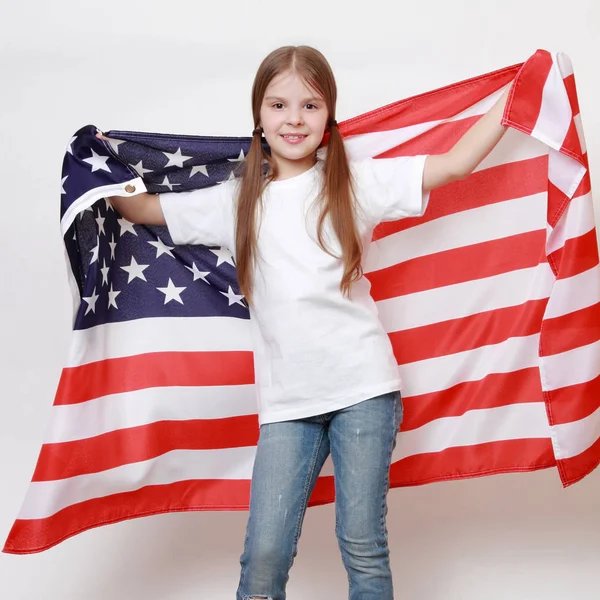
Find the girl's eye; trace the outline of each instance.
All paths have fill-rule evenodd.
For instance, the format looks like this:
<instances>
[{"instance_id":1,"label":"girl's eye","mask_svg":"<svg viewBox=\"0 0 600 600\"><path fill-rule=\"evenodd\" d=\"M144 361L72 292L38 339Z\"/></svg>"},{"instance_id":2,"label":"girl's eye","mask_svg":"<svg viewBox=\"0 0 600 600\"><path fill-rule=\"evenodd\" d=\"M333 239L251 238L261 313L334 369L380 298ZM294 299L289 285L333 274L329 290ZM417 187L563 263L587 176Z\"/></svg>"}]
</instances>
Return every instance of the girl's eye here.
<instances>
[{"instance_id":1,"label":"girl's eye","mask_svg":"<svg viewBox=\"0 0 600 600\"><path fill-rule=\"evenodd\" d=\"M309 104L311 103L307 104L306 106L309 110L316 109L317 109L317 106L313 104Z\"/></svg>"},{"instance_id":2,"label":"girl's eye","mask_svg":"<svg viewBox=\"0 0 600 600\"><path fill-rule=\"evenodd\" d=\"M273 104L273 107L279 109L283 108L283 103L279 102Z\"/></svg>"}]
</instances>

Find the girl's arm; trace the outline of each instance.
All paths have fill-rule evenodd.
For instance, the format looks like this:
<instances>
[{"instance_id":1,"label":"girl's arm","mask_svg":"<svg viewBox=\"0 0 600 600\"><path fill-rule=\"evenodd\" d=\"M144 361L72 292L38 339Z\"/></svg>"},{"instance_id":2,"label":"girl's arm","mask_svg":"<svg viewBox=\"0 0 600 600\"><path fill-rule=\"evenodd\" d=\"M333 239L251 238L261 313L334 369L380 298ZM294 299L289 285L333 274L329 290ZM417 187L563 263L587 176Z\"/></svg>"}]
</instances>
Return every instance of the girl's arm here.
<instances>
[{"instance_id":1,"label":"girl's arm","mask_svg":"<svg viewBox=\"0 0 600 600\"><path fill-rule=\"evenodd\" d=\"M431 155L426 158L423 176L423 190L427 191L453 181L466 178L482 161L492 150L500 140L508 127L500 125L510 89L509 87L492 108L469 129L448 152L438 155Z\"/></svg>"},{"instance_id":2,"label":"girl's arm","mask_svg":"<svg viewBox=\"0 0 600 600\"><path fill-rule=\"evenodd\" d=\"M160 204L159 195L144 193L129 197L113 196L107 198L118 212L126 219L132 223L146 225L166 225L165 219ZM95 136L108 141L108 138L99 133Z\"/></svg>"}]
</instances>

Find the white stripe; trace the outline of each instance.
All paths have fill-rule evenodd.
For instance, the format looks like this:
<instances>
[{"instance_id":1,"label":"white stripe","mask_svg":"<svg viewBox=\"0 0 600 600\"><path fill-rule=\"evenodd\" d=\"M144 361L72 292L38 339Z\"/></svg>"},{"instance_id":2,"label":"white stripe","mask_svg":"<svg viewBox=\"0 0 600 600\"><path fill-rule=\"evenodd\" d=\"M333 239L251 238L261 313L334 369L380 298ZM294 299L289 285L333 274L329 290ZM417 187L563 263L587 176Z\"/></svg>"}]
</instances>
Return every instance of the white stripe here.
<instances>
[{"instance_id":1,"label":"white stripe","mask_svg":"<svg viewBox=\"0 0 600 600\"><path fill-rule=\"evenodd\" d=\"M162 318L148 318L116 323L110 323L83 330L73 331L70 351L66 367L71 367L106 359L138 355L151 352L240 351L252 350L249 320L226 317L166 317Z\"/></svg>"},{"instance_id":2,"label":"white stripe","mask_svg":"<svg viewBox=\"0 0 600 600\"><path fill-rule=\"evenodd\" d=\"M557 280L552 291L546 310L544 317L545 319L558 317L583 309L593 305L600 301L600 266L596 265L595 267L571 277Z\"/></svg>"},{"instance_id":3,"label":"white stripe","mask_svg":"<svg viewBox=\"0 0 600 600\"><path fill-rule=\"evenodd\" d=\"M529 336L510 338L503 342L445 356L432 358L401 365L399 371L404 384L402 392L407 397L441 391L464 382L478 381L493 373L507 373L538 366L539 334Z\"/></svg>"},{"instance_id":4,"label":"white stripe","mask_svg":"<svg viewBox=\"0 0 600 600\"><path fill-rule=\"evenodd\" d=\"M544 374L542 385L543 391L554 390L591 381L600 376L600 340L596 342L554 355L540 357Z\"/></svg>"},{"instance_id":5,"label":"white stripe","mask_svg":"<svg viewBox=\"0 0 600 600\"><path fill-rule=\"evenodd\" d=\"M565 424L557 425L553 427L553 439L558 440L554 446L557 460L572 458L586 451L595 444L600 437L600 406L590 415L580 420Z\"/></svg>"},{"instance_id":6,"label":"white stripe","mask_svg":"<svg viewBox=\"0 0 600 600\"><path fill-rule=\"evenodd\" d=\"M555 278L547 262L534 267L510 272L486 278L442 287L379 301L377 305L380 319L385 329L389 333L465 317L487 311L520 305L527 301L549 298Z\"/></svg>"},{"instance_id":7,"label":"white stripe","mask_svg":"<svg viewBox=\"0 0 600 600\"><path fill-rule=\"evenodd\" d=\"M567 209L563 214L557 224L548 236L547 247L547 253L550 254L563 247L566 241L583 235L595 228L595 222L592 197L590 191L586 194L578 197L571 200Z\"/></svg>"},{"instance_id":8,"label":"white stripe","mask_svg":"<svg viewBox=\"0 0 600 600\"><path fill-rule=\"evenodd\" d=\"M348 137L344 139L346 149L350 159L359 160L377 156L410 140L444 123L459 121L471 117L485 114L493 105L502 94L508 85L470 106L462 112L450 118L419 123L414 125L387 131L366 133Z\"/></svg>"},{"instance_id":9,"label":"white stripe","mask_svg":"<svg viewBox=\"0 0 600 600\"><path fill-rule=\"evenodd\" d=\"M503 137L490 154L472 171L476 172L502 165L524 161L542 157L548 155L549 149L544 143L513 128L509 128Z\"/></svg>"},{"instance_id":10,"label":"white stripe","mask_svg":"<svg viewBox=\"0 0 600 600\"><path fill-rule=\"evenodd\" d=\"M470 446L486 443L507 440L536 438L541 439L549 438L550 434L544 402L518 404L488 409L470 411L458 417L448 417L435 420L417 429L403 432L398 436L398 443L393 455L393 461L423 453L433 453L459 446Z\"/></svg>"},{"instance_id":11,"label":"white stripe","mask_svg":"<svg viewBox=\"0 0 600 600\"><path fill-rule=\"evenodd\" d=\"M562 78L566 78L574 74L572 63L568 55L562 52L557 52L553 57L553 61L558 67Z\"/></svg>"},{"instance_id":12,"label":"white stripe","mask_svg":"<svg viewBox=\"0 0 600 600\"><path fill-rule=\"evenodd\" d=\"M586 154L587 148L582 120L580 112L574 116L574 121L578 135L582 152L582 154Z\"/></svg>"},{"instance_id":13,"label":"white stripe","mask_svg":"<svg viewBox=\"0 0 600 600\"><path fill-rule=\"evenodd\" d=\"M542 141L550 147L558 151L561 147L571 124L572 113L567 92L557 61L557 57L553 55L553 65L549 72L543 88L541 105L536 124L531 135Z\"/></svg>"},{"instance_id":14,"label":"white stripe","mask_svg":"<svg viewBox=\"0 0 600 600\"><path fill-rule=\"evenodd\" d=\"M45 443L59 443L89 438L116 430L144 425L164 420L211 419L221 419L236 416L256 414L256 402L253 385L237 386L161 387L114 394L71 405L57 405L52 408L51 423L45 439ZM491 373L511 372L537 365L538 336L531 337L513 338L499 344L453 354L449 356L432 358L400 366L399 371L405 384L403 392L405 397L442 390L463 382L480 380Z\"/></svg>"},{"instance_id":15,"label":"white stripe","mask_svg":"<svg viewBox=\"0 0 600 600\"><path fill-rule=\"evenodd\" d=\"M97 473L75 476L65 480L31 483L19 514L18 519L36 519L48 517L72 504L113 494L136 490L149 485L162 485L190 479L250 479L255 453L255 447L210 450L175 450L153 459L125 465ZM444 418L413 431L400 433L394 460L418 453L453 447L511 439L548 437L544 425L545 415L543 405L529 403L491 409L472 411L460 417ZM329 458L320 476L333 475L333 469Z\"/></svg>"},{"instance_id":16,"label":"white stripe","mask_svg":"<svg viewBox=\"0 0 600 600\"><path fill-rule=\"evenodd\" d=\"M121 183L95 187L81 196L71 204L61 219L61 230L63 237L78 214L99 200L111 196L116 196L131 197L147 191L144 181L139 177ZM135 188L135 192L126 192L125 187L132 184Z\"/></svg>"},{"instance_id":17,"label":"white stripe","mask_svg":"<svg viewBox=\"0 0 600 600\"><path fill-rule=\"evenodd\" d=\"M207 419L218 419L237 416L256 414L256 399L253 385L222 386L157 387L109 395L70 405L56 405L52 407L50 427L45 437L45 443L57 443L84 439L125 428L135 427L161 421Z\"/></svg>"},{"instance_id":18,"label":"white stripe","mask_svg":"<svg viewBox=\"0 0 600 600\"><path fill-rule=\"evenodd\" d=\"M371 243L364 259L364 268L366 273L389 267L407 260L444 251L504 238L510 236L546 229L546 193L541 193L525 197L491 204L451 214L387 236Z\"/></svg>"},{"instance_id":19,"label":"white stripe","mask_svg":"<svg viewBox=\"0 0 600 600\"><path fill-rule=\"evenodd\" d=\"M550 182L570 198L573 196L586 172L586 167L574 159L560 152L550 149L549 154L549 158L548 177Z\"/></svg>"}]
</instances>

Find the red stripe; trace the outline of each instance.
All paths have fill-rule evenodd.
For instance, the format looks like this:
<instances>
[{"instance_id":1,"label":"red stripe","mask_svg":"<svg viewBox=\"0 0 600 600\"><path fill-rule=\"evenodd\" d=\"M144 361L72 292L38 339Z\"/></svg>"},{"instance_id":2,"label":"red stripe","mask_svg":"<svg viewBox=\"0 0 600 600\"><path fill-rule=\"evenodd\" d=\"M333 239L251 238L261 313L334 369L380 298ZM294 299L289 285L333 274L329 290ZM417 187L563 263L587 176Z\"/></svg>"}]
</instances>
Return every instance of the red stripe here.
<instances>
[{"instance_id":1,"label":"red stripe","mask_svg":"<svg viewBox=\"0 0 600 600\"><path fill-rule=\"evenodd\" d=\"M155 387L174 386L217 386L250 384L254 382L253 363L253 353L249 351L233 351L229 352L160 352L103 360L75 367L63 368L55 399L54 405L74 404L111 394Z\"/></svg>"},{"instance_id":2,"label":"red stripe","mask_svg":"<svg viewBox=\"0 0 600 600\"><path fill-rule=\"evenodd\" d=\"M547 51L537 51L534 56L525 63L517 75L513 85L502 122L528 134L534 129L538 119L542 104L543 91L549 74L553 66L552 56Z\"/></svg>"},{"instance_id":3,"label":"red stripe","mask_svg":"<svg viewBox=\"0 0 600 600\"><path fill-rule=\"evenodd\" d=\"M344 137L366 133L382 131L388 131L423 123L451 118L467 109L512 81L518 71L523 65L519 64L487 74L455 83L445 87L411 97L385 106L363 114L340 123L340 131Z\"/></svg>"},{"instance_id":4,"label":"red stripe","mask_svg":"<svg viewBox=\"0 0 600 600\"><path fill-rule=\"evenodd\" d=\"M123 465L152 459L174 450L194 450L217 449L256 446L258 439L258 423L256 414L218 419L202 420L161 421L143 425L116 430L85 439L43 445L38 460L32 481L51 481L84 474L95 473Z\"/></svg>"},{"instance_id":5,"label":"red stripe","mask_svg":"<svg viewBox=\"0 0 600 600\"><path fill-rule=\"evenodd\" d=\"M590 381L546 392L548 400L548 405L549 421L551 425L557 425L570 423L588 417L600 407L600 375L594 379Z\"/></svg>"},{"instance_id":6,"label":"red stripe","mask_svg":"<svg viewBox=\"0 0 600 600\"><path fill-rule=\"evenodd\" d=\"M577 116L580 112L577 92L576 88L576 84L574 74L571 74L563 79L564 84L566 89L570 104L573 116Z\"/></svg>"},{"instance_id":7,"label":"red stripe","mask_svg":"<svg viewBox=\"0 0 600 600\"><path fill-rule=\"evenodd\" d=\"M546 233L544 229L439 252L431 255L417 257L364 275L372 284L371 294L376 301L451 285L485 278L520 269L534 267L546 260L545 251Z\"/></svg>"},{"instance_id":8,"label":"red stripe","mask_svg":"<svg viewBox=\"0 0 600 600\"><path fill-rule=\"evenodd\" d=\"M388 158L400 156L413 156L421 154L440 154L446 152L451 149L458 140L480 119L482 115L478 115L459 120L440 124L425 132L393 148L374 157L375 158Z\"/></svg>"},{"instance_id":9,"label":"red stripe","mask_svg":"<svg viewBox=\"0 0 600 600\"><path fill-rule=\"evenodd\" d=\"M404 218L397 221L382 223L375 230L373 239L376 240L427 222L433 221L441 217L492 204L545 192L547 188L548 166L548 155L496 166L473 173L468 178L445 185L432 191L429 204L424 216Z\"/></svg>"},{"instance_id":10,"label":"red stripe","mask_svg":"<svg viewBox=\"0 0 600 600\"><path fill-rule=\"evenodd\" d=\"M600 465L600 437L592 446L582 453L574 457L567 459L558 460L558 467L564 486L571 485L579 481Z\"/></svg>"},{"instance_id":11,"label":"red stripe","mask_svg":"<svg viewBox=\"0 0 600 600\"><path fill-rule=\"evenodd\" d=\"M593 343L600 339L600 301L590 306L558 317L544 319L541 331L540 356L551 356Z\"/></svg>"},{"instance_id":12,"label":"red stripe","mask_svg":"<svg viewBox=\"0 0 600 600\"><path fill-rule=\"evenodd\" d=\"M524 304L483 312L468 316L391 333L389 335L397 362L401 365L431 358L450 355L501 342L511 338L533 335L539 333L547 299L525 302Z\"/></svg>"},{"instance_id":13,"label":"red stripe","mask_svg":"<svg viewBox=\"0 0 600 600\"><path fill-rule=\"evenodd\" d=\"M72 505L45 519L16 520L3 549L6 553L23 554L43 551L79 533L96 527L139 517L170 512L208 510L246 510L248 507L250 480L192 480L163 485L147 486L138 490L97 498ZM449 449L439 453L421 455L400 460L392 465L390 486L395 487L423 484L436 481L473 477L498 473L545 468L554 465L548 440L516 440ZM311 506L333 502L332 477L319 478L310 502ZM466 467L459 472L455 466L460 464Z\"/></svg>"},{"instance_id":14,"label":"red stripe","mask_svg":"<svg viewBox=\"0 0 600 600\"><path fill-rule=\"evenodd\" d=\"M561 151L563 151L575 158L582 160L582 148L577 129L574 120L571 120L570 125L561 147Z\"/></svg>"},{"instance_id":15,"label":"red stripe","mask_svg":"<svg viewBox=\"0 0 600 600\"><path fill-rule=\"evenodd\" d=\"M548 260L557 274L557 279L567 279L582 273L597 266L599 262L598 245L595 228L592 228L589 232L577 237L567 239L563 247L548 255Z\"/></svg>"},{"instance_id":16,"label":"red stripe","mask_svg":"<svg viewBox=\"0 0 600 600\"><path fill-rule=\"evenodd\" d=\"M512 472L530 471L552 467L556 464L550 438L511 440L450 448L439 452L422 454L405 458L393 464L390 472L391 487L419 485L440 481L462 479L467 473L472 477Z\"/></svg>"},{"instance_id":17,"label":"red stripe","mask_svg":"<svg viewBox=\"0 0 600 600\"><path fill-rule=\"evenodd\" d=\"M402 431L414 430L436 419L447 417L458 417L471 410L476 410L494 408L505 406L515 402L544 402L538 368L534 367L508 373L493 373L478 381L464 382L442 391L413 396L403 396L404 414L402 425ZM518 395L514 392L518 389Z\"/></svg>"}]
</instances>

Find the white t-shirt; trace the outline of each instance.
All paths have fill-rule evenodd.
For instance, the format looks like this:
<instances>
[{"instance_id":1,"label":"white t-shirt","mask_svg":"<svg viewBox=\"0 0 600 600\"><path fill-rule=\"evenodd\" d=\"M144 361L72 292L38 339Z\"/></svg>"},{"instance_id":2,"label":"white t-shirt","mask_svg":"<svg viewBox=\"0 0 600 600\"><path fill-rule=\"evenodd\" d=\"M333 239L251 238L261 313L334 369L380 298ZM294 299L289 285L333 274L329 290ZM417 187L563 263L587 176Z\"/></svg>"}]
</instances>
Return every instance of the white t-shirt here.
<instances>
[{"instance_id":1,"label":"white t-shirt","mask_svg":"<svg viewBox=\"0 0 600 600\"><path fill-rule=\"evenodd\" d=\"M339 288L343 269L342 261L323 251L317 242L316 227L320 208L315 201L322 182L322 164L319 160L313 168L293 178L268 183L262 199L263 210L258 239L259 260L253 276L253 302L250 311L259 420L261 424L307 417L340 409L379 395L401 389L401 381L390 341L379 320L375 303L370 295L370 282L364 277L353 285L350 299ZM360 206L358 226L366 256L374 227L381 222L422 215L427 205L428 195L421 192L425 156L384 159L367 159L351 163L357 200ZM231 180L217 186L186 192L160 194L160 203L174 244L198 244L227 247L235 255L235 206L238 182ZM328 247L339 257L340 247L326 220L325 237Z\"/></svg>"}]
</instances>

